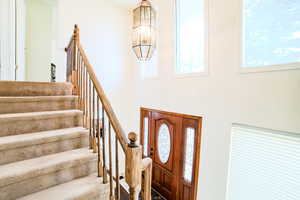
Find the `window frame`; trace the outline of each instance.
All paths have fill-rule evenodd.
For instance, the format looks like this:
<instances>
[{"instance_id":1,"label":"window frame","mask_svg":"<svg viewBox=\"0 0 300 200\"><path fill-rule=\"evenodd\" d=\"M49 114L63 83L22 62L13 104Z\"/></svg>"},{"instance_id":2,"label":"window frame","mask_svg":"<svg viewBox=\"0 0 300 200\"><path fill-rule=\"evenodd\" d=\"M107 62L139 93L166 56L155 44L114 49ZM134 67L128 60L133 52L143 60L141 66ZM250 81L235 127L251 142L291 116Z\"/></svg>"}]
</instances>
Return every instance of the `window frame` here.
<instances>
[{"instance_id":1,"label":"window frame","mask_svg":"<svg viewBox=\"0 0 300 200\"><path fill-rule=\"evenodd\" d=\"M173 68L173 77L176 78L186 78L195 77L208 76L209 74L209 7L208 0L200 0L203 1L203 10L202 10L204 14L204 42L205 40L204 47L204 53L203 57L204 61L204 70L200 72L195 72L185 73L181 74L177 72L177 68L180 64L179 59L179 47L180 49L179 42L179 23L180 14L179 10L180 8L177 2L181 0L175 0L174 7L174 18L173 16L175 26L174 24L175 39L174 37L175 43L175 53L174 51L175 57L175 64Z\"/></svg>"},{"instance_id":2,"label":"window frame","mask_svg":"<svg viewBox=\"0 0 300 200\"><path fill-rule=\"evenodd\" d=\"M283 64L265 65L261 65L250 67L244 66L244 58L246 54L245 47L245 35L244 10L244 6L245 0L237 0L239 5L238 7L239 9L239 16L237 17L238 21L239 32L238 36L239 44L238 59L239 57L239 70L238 68L239 73L252 73L267 72L282 71L295 70L300 69L300 61L298 62L287 63Z\"/></svg>"}]
</instances>

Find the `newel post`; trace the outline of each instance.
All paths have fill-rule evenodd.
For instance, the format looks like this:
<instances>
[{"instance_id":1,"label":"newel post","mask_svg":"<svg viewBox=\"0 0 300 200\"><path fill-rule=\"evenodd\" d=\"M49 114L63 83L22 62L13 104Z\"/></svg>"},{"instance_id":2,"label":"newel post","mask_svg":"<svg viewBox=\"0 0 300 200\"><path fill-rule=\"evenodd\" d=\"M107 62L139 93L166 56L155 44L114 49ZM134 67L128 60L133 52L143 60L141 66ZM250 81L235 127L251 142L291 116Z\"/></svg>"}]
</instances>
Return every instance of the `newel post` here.
<instances>
[{"instance_id":1,"label":"newel post","mask_svg":"<svg viewBox=\"0 0 300 200\"><path fill-rule=\"evenodd\" d=\"M139 194L141 190L142 174L142 150L141 146L137 144L137 134L133 133L129 133L128 137L130 141L127 148L126 153L126 168L125 175L126 181L130 188L129 190L130 194L130 200L138 200Z\"/></svg>"},{"instance_id":2,"label":"newel post","mask_svg":"<svg viewBox=\"0 0 300 200\"><path fill-rule=\"evenodd\" d=\"M71 77L72 81L70 82L72 82L74 87L73 89L73 93L74 95L78 95L79 93L78 89L79 91L78 80L76 79L80 78L78 76L79 65L78 60L78 51L79 37L80 32L77 23L74 27L73 40L73 51L72 64L73 62L72 69L72 75L71 73L72 79Z\"/></svg>"}]
</instances>

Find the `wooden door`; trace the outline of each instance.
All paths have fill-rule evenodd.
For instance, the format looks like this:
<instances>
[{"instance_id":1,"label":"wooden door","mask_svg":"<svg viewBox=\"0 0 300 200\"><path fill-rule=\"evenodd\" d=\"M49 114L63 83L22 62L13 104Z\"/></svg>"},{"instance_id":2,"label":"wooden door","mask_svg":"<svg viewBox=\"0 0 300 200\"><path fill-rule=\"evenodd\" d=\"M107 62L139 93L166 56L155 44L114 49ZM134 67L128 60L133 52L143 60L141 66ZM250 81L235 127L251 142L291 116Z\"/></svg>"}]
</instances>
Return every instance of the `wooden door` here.
<instances>
[{"instance_id":1,"label":"wooden door","mask_svg":"<svg viewBox=\"0 0 300 200\"><path fill-rule=\"evenodd\" d=\"M150 145L151 149L150 151L150 155L153 160L153 187L164 196L168 199L176 199L177 193L177 187L178 173L179 167L175 160L179 160L180 152L175 150L180 140L180 133L182 122L181 118L175 117L170 115L158 113L152 113L152 120L151 124L153 128L153 134L150 135Z\"/></svg>"},{"instance_id":2,"label":"wooden door","mask_svg":"<svg viewBox=\"0 0 300 200\"><path fill-rule=\"evenodd\" d=\"M141 111L141 142L143 146L144 157L151 157L153 161L153 170L152 187L169 200L191 200L196 199L196 193L198 178L198 172L200 148L200 134L202 118L198 117L185 115L142 108Z\"/></svg>"}]
</instances>

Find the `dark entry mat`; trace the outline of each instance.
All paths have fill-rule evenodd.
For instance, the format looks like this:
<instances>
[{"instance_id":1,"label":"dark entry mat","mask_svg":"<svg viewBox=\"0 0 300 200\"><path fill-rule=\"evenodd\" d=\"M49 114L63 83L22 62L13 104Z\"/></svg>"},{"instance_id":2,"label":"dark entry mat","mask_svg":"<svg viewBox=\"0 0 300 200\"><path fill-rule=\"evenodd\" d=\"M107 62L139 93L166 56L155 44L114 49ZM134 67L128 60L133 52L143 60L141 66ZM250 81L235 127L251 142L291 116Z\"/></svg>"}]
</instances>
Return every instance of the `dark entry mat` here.
<instances>
[{"instance_id":1,"label":"dark entry mat","mask_svg":"<svg viewBox=\"0 0 300 200\"><path fill-rule=\"evenodd\" d=\"M165 198L155 190L153 188L152 190L152 194L151 192L152 196L152 200L168 200ZM141 197L140 198L141 200Z\"/></svg>"},{"instance_id":2,"label":"dark entry mat","mask_svg":"<svg viewBox=\"0 0 300 200\"><path fill-rule=\"evenodd\" d=\"M165 198L156 191L153 189L152 190L152 200L166 200L166 198Z\"/></svg>"}]
</instances>

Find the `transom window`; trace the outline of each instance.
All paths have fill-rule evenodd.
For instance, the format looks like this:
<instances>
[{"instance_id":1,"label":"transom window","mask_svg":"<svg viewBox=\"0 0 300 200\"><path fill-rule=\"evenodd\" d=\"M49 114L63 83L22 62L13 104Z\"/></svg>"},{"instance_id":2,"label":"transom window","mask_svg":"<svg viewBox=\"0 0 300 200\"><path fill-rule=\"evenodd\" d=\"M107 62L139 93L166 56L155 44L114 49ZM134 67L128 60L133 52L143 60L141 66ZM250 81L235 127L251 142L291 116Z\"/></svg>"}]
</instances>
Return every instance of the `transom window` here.
<instances>
[{"instance_id":1,"label":"transom window","mask_svg":"<svg viewBox=\"0 0 300 200\"><path fill-rule=\"evenodd\" d=\"M273 66L291 64L299 67L300 63L300 0L241 0L243 3L243 27L243 52L242 67L247 68Z\"/></svg>"},{"instance_id":2,"label":"transom window","mask_svg":"<svg viewBox=\"0 0 300 200\"><path fill-rule=\"evenodd\" d=\"M206 45L205 34L206 27L205 26L205 17L204 0L176 0L176 24L177 30L176 55L176 74L181 74L200 73L206 71L205 60L206 55L205 49Z\"/></svg>"}]
</instances>

